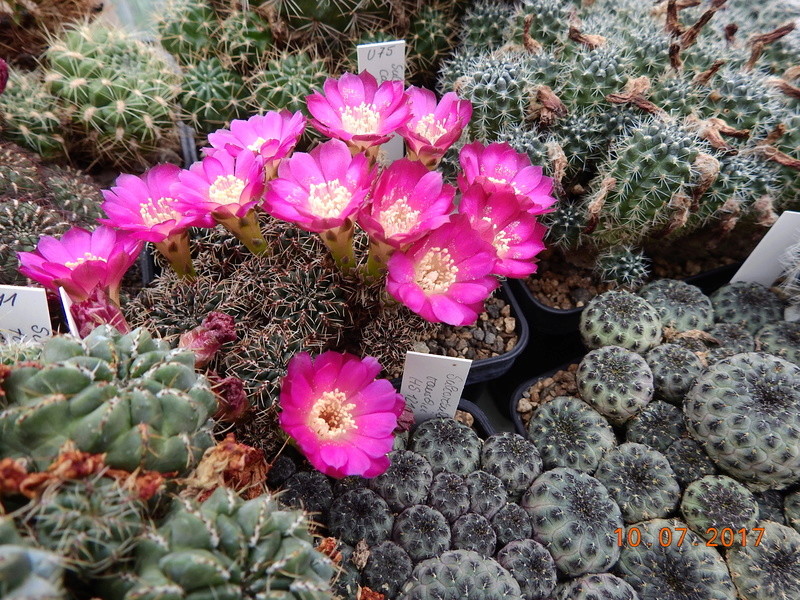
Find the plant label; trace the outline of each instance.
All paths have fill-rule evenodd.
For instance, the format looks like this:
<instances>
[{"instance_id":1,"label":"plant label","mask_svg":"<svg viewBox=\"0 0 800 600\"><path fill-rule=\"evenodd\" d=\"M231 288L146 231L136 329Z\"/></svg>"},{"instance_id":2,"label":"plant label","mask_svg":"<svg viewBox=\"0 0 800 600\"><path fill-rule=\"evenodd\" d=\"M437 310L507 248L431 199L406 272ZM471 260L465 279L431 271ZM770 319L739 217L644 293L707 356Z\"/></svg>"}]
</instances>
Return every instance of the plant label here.
<instances>
[{"instance_id":1,"label":"plant label","mask_svg":"<svg viewBox=\"0 0 800 600\"><path fill-rule=\"evenodd\" d=\"M417 423L436 417L454 417L459 402L472 364L472 360L408 351L406 357L401 386L401 392L414 414Z\"/></svg>"},{"instance_id":2,"label":"plant label","mask_svg":"<svg viewBox=\"0 0 800 600\"><path fill-rule=\"evenodd\" d=\"M800 212L790 211L785 211L779 217L733 277L732 282L740 281L761 283L766 286L772 286L782 272L780 260L789 247L800 241Z\"/></svg>"},{"instance_id":3,"label":"plant label","mask_svg":"<svg viewBox=\"0 0 800 600\"><path fill-rule=\"evenodd\" d=\"M71 312L71 309L73 302L63 287L59 287L59 295L62 303L70 334L76 337L80 338L79 329Z\"/></svg>"},{"instance_id":4,"label":"plant label","mask_svg":"<svg viewBox=\"0 0 800 600\"><path fill-rule=\"evenodd\" d=\"M396 80L405 81L406 61L406 45L404 40L392 41L357 45L358 72L367 71L376 78L379 85L388 80ZM402 137L396 134L395 137L381 147L381 151L387 164L404 157L404 147Z\"/></svg>"},{"instance_id":5,"label":"plant label","mask_svg":"<svg viewBox=\"0 0 800 600\"><path fill-rule=\"evenodd\" d=\"M9 342L38 341L51 336L52 334L46 291L42 288L0 285L0 337Z\"/></svg>"}]
</instances>

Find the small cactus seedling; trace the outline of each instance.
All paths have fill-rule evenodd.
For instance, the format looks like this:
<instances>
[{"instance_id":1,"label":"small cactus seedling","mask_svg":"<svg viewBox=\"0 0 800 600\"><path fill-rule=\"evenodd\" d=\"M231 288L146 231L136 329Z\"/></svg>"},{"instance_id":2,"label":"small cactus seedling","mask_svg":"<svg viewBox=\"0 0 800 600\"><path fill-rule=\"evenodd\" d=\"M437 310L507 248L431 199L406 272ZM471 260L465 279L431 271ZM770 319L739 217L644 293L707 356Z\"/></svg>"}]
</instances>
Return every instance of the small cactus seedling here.
<instances>
[{"instance_id":1,"label":"small cactus seedling","mask_svg":"<svg viewBox=\"0 0 800 600\"><path fill-rule=\"evenodd\" d=\"M580 332L586 346L591 349L609 345L615 345L639 353L644 353L662 341L662 323L657 310L645 300L631 293L619 290L613 290L604 293L591 300L581 314L580 321Z\"/></svg>"}]
</instances>

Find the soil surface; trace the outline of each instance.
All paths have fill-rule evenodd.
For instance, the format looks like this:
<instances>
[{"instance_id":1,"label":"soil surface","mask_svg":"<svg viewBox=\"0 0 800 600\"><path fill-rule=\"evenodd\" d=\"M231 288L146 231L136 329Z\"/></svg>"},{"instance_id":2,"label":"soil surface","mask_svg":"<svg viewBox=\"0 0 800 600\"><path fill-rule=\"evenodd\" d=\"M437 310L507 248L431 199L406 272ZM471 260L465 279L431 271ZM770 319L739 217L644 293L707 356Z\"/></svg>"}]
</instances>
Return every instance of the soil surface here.
<instances>
[{"instance_id":1,"label":"soil surface","mask_svg":"<svg viewBox=\"0 0 800 600\"><path fill-rule=\"evenodd\" d=\"M577 383L575 374L579 364L570 364L566 370L559 370L551 376L541 379L524 392L518 403L516 408L526 428L535 409L542 404L560 396L569 396L578 397Z\"/></svg>"}]
</instances>

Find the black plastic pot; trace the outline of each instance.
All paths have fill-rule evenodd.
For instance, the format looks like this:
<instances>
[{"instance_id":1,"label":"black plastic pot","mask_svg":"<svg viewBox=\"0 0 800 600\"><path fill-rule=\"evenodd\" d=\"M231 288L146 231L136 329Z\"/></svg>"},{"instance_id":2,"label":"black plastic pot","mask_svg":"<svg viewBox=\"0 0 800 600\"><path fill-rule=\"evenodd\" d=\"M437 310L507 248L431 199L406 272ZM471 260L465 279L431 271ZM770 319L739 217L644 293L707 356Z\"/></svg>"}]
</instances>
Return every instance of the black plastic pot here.
<instances>
[{"instance_id":1,"label":"black plastic pot","mask_svg":"<svg viewBox=\"0 0 800 600\"><path fill-rule=\"evenodd\" d=\"M742 260L734 263L715 268L684 279L687 283L698 287L707 295L709 295L730 281L742 265Z\"/></svg>"},{"instance_id":2,"label":"black plastic pot","mask_svg":"<svg viewBox=\"0 0 800 600\"><path fill-rule=\"evenodd\" d=\"M526 391L538 381L552 376L559 371L567 369L572 364L580 363L580 357L565 363L549 371L527 380L518 386L511 396L508 407L510 416L515 428L516 432L527 438L527 432L517 408L518 402Z\"/></svg>"},{"instance_id":3,"label":"black plastic pot","mask_svg":"<svg viewBox=\"0 0 800 600\"><path fill-rule=\"evenodd\" d=\"M496 429L488 417L477 405L470 401L462 398L459 403L458 410L470 413L474 418L474 427L478 434L483 440L496 433Z\"/></svg>"}]
</instances>

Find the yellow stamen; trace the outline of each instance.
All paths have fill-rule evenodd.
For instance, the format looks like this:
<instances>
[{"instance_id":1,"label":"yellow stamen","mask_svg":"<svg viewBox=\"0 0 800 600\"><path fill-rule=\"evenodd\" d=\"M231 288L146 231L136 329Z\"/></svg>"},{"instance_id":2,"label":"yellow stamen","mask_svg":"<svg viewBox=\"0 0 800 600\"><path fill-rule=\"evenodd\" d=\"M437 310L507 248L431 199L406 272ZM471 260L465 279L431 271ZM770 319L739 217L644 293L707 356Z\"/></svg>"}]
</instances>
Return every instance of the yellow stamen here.
<instances>
[{"instance_id":1,"label":"yellow stamen","mask_svg":"<svg viewBox=\"0 0 800 600\"><path fill-rule=\"evenodd\" d=\"M241 196L246 184L245 181L233 175L221 175L216 178L209 189L209 198L216 203L223 205L235 204L240 202Z\"/></svg>"},{"instance_id":2,"label":"yellow stamen","mask_svg":"<svg viewBox=\"0 0 800 600\"><path fill-rule=\"evenodd\" d=\"M374 104L366 103L362 102L359 106L346 106L342 109L341 114L342 125L347 132L351 134L376 134L380 123L380 115L377 111Z\"/></svg>"},{"instance_id":3,"label":"yellow stamen","mask_svg":"<svg viewBox=\"0 0 800 600\"><path fill-rule=\"evenodd\" d=\"M393 201L391 205L379 213L378 220L382 227L386 237L390 238L400 233L408 233L417 223L421 211L411 209L405 196Z\"/></svg>"},{"instance_id":4,"label":"yellow stamen","mask_svg":"<svg viewBox=\"0 0 800 600\"><path fill-rule=\"evenodd\" d=\"M331 181L319 184L313 184L310 186L309 205L315 215L324 218L338 217L352 199L352 194L346 187L340 184L339 179L333 179Z\"/></svg>"},{"instance_id":5,"label":"yellow stamen","mask_svg":"<svg viewBox=\"0 0 800 600\"><path fill-rule=\"evenodd\" d=\"M151 197L140 205L140 213L143 223L150 227L171 220L177 221L181 218L181 214L171 206L175 199L167 197L162 197L154 201Z\"/></svg>"},{"instance_id":6,"label":"yellow stamen","mask_svg":"<svg viewBox=\"0 0 800 600\"><path fill-rule=\"evenodd\" d=\"M422 290L430 294L444 294L457 281L458 268L447 249L432 247L424 256L415 267L415 280Z\"/></svg>"},{"instance_id":7,"label":"yellow stamen","mask_svg":"<svg viewBox=\"0 0 800 600\"><path fill-rule=\"evenodd\" d=\"M74 261L65 262L65 266L71 269L73 269L82 264L88 261L99 261L107 263L107 259L103 257L97 256L87 251L83 256L79 257Z\"/></svg>"},{"instance_id":8,"label":"yellow stamen","mask_svg":"<svg viewBox=\"0 0 800 600\"><path fill-rule=\"evenodd\" d=\"M414 127L414 132L430 142L434 142L447 132L447 130L442 120L436 120L434 114L430 113L421 118Z\"/></svg>"},{"instance_id":9,"label":"yellow stamen","mask_svg":"<svg viewBox=\"0 0 800 600\"><path fill-rule=\"evenodd\" d=\"M308 424L319 437L325 439L335 439L358 427L352 414L356 404L348 403L346 395L337 388L333 390L324 392L312 407L309 417Z\"/></svg>"}]
</instances>

